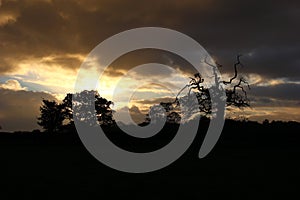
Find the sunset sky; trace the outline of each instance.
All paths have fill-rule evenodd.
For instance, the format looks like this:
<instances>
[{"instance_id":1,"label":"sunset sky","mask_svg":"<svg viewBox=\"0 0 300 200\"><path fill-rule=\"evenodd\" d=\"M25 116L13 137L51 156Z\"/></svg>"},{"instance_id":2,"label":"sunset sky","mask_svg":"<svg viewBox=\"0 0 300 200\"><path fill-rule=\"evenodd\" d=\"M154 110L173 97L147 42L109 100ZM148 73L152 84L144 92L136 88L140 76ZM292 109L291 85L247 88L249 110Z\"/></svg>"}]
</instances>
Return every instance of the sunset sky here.
<instances>
[{"instance_id":1,"label":"sunset sky","mask_svg":"<svg viewBox=\"0 0 300 200\"><path fill-rule=\"evenodd\" d=\"M291 1L284 3L280 1L232 0L228 1L206 0L168 0L164 1L118 0L0 0L0 125L4 131L29 130L39 128L36 122L42 98L61 100L67 92L74 92L74 85L79 67L91 50L104 40L113 35L129 29L141 27L162 27L177 30L193 38L201 44L217 62L223 65L220 71L226 80L233 72L233 66L237 54L243 54L241 60L244 66L240 68L240 74L247 77L252 89L248 92L252 108L243 110L229 110L228 115L235 118L246 117L252 120L291 120L300 121L300 30L299 26L300 14L300 5L298 1ZM165 70L161 73L157 74L155 69L134 71L132 76L135 81L143 81L148 78L151 82L159 82L170 88L177 87L178 89L187 82L190 69L185 61L168 52L149 50L141 50L126 54L112 63L103 80L105 84L99 87L99 94L111 100L113 87L128 70L135 66L151 62L158 62L173 67L175 71ZM159 84L149 84L141 87L130 103L132 113L141 118L150 106L158 102L172 98L177 91L171 91ZM122 105L117 108L122 110Z\"/></svg>"}]
</instances>

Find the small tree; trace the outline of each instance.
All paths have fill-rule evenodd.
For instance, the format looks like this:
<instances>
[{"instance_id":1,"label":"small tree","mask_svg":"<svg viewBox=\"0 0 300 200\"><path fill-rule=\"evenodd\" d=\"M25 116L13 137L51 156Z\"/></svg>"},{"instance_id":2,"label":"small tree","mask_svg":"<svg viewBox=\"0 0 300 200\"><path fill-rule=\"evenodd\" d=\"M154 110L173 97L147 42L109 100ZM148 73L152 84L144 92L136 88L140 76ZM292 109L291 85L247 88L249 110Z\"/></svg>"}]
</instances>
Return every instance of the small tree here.
<instances>
[{"instance_id":1,"label":"small tree","mask_svg":"<svg viewBox=\"0 0 300 200\"><path fill-rule=\"evenodd\" d=\"M40 109L41 114L40 115L38 118L38 125L42 126L47 132L53 132L51 133L58 132L62 128L65 117L62 111L63 110L63 106L55 101L51 101L43 99L43 103Z\"/></svg>"}]
</instances>

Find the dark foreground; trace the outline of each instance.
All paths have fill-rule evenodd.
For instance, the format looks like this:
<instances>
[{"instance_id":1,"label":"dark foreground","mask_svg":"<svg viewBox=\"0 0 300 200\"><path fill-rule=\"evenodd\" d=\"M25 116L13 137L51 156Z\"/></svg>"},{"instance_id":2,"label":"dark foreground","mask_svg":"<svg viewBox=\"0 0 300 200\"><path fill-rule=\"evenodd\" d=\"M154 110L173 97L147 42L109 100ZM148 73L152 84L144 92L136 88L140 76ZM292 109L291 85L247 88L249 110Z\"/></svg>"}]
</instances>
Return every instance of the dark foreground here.
<instances>
[{"instance_id":1,"label":"dark foreground","mask_svg":"<svg viewBox=\"0 0 300 200\"><path fill-rule=\"evenodd\" d=\"M17 197L47 199L109 199L113 198L122 199L213 199L272 199L276 197L299 199L300 177L300 125L295 123L278 123L263 125L252 122L239 122L227 121L221 137L215 148L208 156L201 160L197 158L198 151L200 147L202 135L200 134L191 147L181 158L169 166L156 172L141 174L131 174L116 171L105 166L92 157L81 143L76 133L47 134L43 133L0 133L0 140L0 176L1 199L13 199Z\"/></svg>"}]
</instances>

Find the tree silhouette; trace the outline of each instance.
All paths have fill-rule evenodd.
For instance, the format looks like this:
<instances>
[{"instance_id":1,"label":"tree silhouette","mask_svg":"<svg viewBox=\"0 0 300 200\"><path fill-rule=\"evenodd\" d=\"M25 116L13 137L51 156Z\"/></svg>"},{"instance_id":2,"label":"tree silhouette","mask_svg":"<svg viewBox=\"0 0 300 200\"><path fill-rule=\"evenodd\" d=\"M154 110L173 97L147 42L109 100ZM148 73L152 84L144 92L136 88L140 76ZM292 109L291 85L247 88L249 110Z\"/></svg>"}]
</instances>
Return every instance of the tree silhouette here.
<instances>
[{"instance_id":1,"label":"tree silhouette","mask_svg":"<svg viewBox=\"0 0 300 200\"><path fill-rule=\"evenodd\" d=\"M214 65L210 63L205 59L204 63L212 67L214 76L214 83L210 89L204 86L204 80L199 73L194 74L194 77L190 77L190 82L180 90L176 96L174 101L170 102L161 102L160 104L165 110L168 116L172 113L173 117L175 112L178 120L180 116L177 112L180 112L178 107L180 106L180 102L186 104L188 109L185 113L186 117L181 115L181 118L189 119L191 117L195 114L200 114L204 116L209 117L212 113L212 108L211 95L217 95L218 89L221 85L225 87L226 101L226 106L231 106L241 108L250 106L249 100L245 88L251 89L248 83L244 77L238 77L238 66L242 66L240 59L241 55L238 55L236 61L234 65L234 75L227 81L221 81L217 73L218 68L223 66L219 64ZM191 102L191 91L195 94L198 102ZM181 96L185 90L187 90L187 94ZM213 94L209 93L213 90Z\"/></svg>"},{"instance_id":2,"label":"tree silhouette","mask_svg":"<svg viewBox=\"0 0 300 200\"><path fill-rule=\"evenodd\" d=\"M95 126L99 125L108 126L113 125L115 122L112 115L113 111L111 108L112 102L100 96L100 94L96 91L88 91L86 90L79 93L74 94L68 93L63 100L62 103L58 103L55 101L43 100L43 104L40 108L40 117L38 117L38 124L43 127L46 131L51 132L56 132L68 128L74 128L74 116L78 120L82 122L87 123L91 126ZM90 99L88 99L91 95L94 96L93 102L95 106L94 113L90 112L78 112L74 113L73 105L77 106L78 110L88 110L92 105ZM95 114L98 119L94 121L93 114ZM74 95L76 95L76 101L72 101Z\"/></svg>"},{"instance_id":3,"label":"tree silhouette","mask_svg":"<svg viewBox=\"0 0 300 200\"><path fill-rule=\"evenodd\" d=\"M109 126L114 124L115 122L113 119L113 111L111 108L112 102L100 96L100 94L96 91L88 91L86 90L79 93L76 93L76 100L73 100L73 104L77 106L77 110L85 111L86 112L82 112L70 113L69 116L77 117L75 118L78 120L87 123L91 126L95 126L100 125ZM94 111L88 111L92 104L91 100L89 98L92 96L94 96L95 113L91 113ZM65 97L66 105L70 106L72 100L69 96L67 99ZM94 120L93 115L94 114L96 114L97 120L97 121ZM70 108L69 110L68 108L69 112L73 112Z\"/></svg>"},{"instance_id":4,"label":"tree silhouette","mask_svg":"<svg viewBox=\"0 0 300 200\"><path fill-rule=\"evenodd\" d=\"M73 116L72 101L72 94L70 93L68 93L65 97L62 102L62 108L63 106L62 112L64 116L65 120L66 127L67 126L73 126L74 124Z\"/></svg>"},{"instance_id":5,"label":"tree silhouette","mask_svg":"<svg viewBox=\"0 0 300 200\"><path fill-rule=\"evenodd\" d=\"M245 87L247 87L250 91L250 87L248 83L245 79L244 77L240 77L238 82L231 87L233 88L226 89L227 102L226 100L226 102L228 106L235 106L240 108L243 107L248 107L250 106L248 96L247 98L247 93L244 88ZM236 78L237 80L238 73L237 68L238 66L242 66L242 64L240 61L240 59L241 55L239 55L238 54L236 63L234 65L234 76L228 81L223 81L223 84L227 86L227 85L231 85ZM237 89L240 89L242 92L243 93L239 93Z\"/></svg>"},{"instance_id":6,"label":"tree silhouette","mask_svg":"<svg viewBox=\"0 0 300 200\"><path fill-rule=\"evenodd\" d=\"M48 132L52 132L52 133L60 131L63 125L63 122L65 118L63 112L62 113L63 107L63 106L55 101L51 101L43 99L43 103L40 109L41 114L40 115L38 118L38 122L36 122Z\"/></svg>"}]
</instances>

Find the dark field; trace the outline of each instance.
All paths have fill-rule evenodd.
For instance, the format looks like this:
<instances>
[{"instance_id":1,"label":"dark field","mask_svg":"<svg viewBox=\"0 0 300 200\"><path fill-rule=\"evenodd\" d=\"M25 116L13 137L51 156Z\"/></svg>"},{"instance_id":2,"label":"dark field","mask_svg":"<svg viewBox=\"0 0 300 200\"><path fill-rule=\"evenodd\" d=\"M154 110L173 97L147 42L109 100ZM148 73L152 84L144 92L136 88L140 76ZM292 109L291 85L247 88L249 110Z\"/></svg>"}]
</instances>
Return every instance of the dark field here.
<instances>
[{"instance_id":1,"label":"dark field","mask_svg":"<svg viewBox=\"0 0 300 200\"><path fill-rule=\"evenodd\" d=\"M255 122L244 122L226 121L224 130L219 141L213 150L208 156L201 160L197 158L203 133L199 133L193 144L183 156L168 167L151 173L141 174L132 174L120 172L106 167L90 155L74 132L57 134L35 133L0 133L1 185L1 199L11 199L17 197L25 198L54 199L69 199L73 198L92 199L124 198L133 199L163 199L167 198L180 199L211 199L215 198L222 199L272 199L276 197L299 199L300 175L300 124L290 122L286 123L279 122L262 125Z\"/></svg>"}]
</instances>

